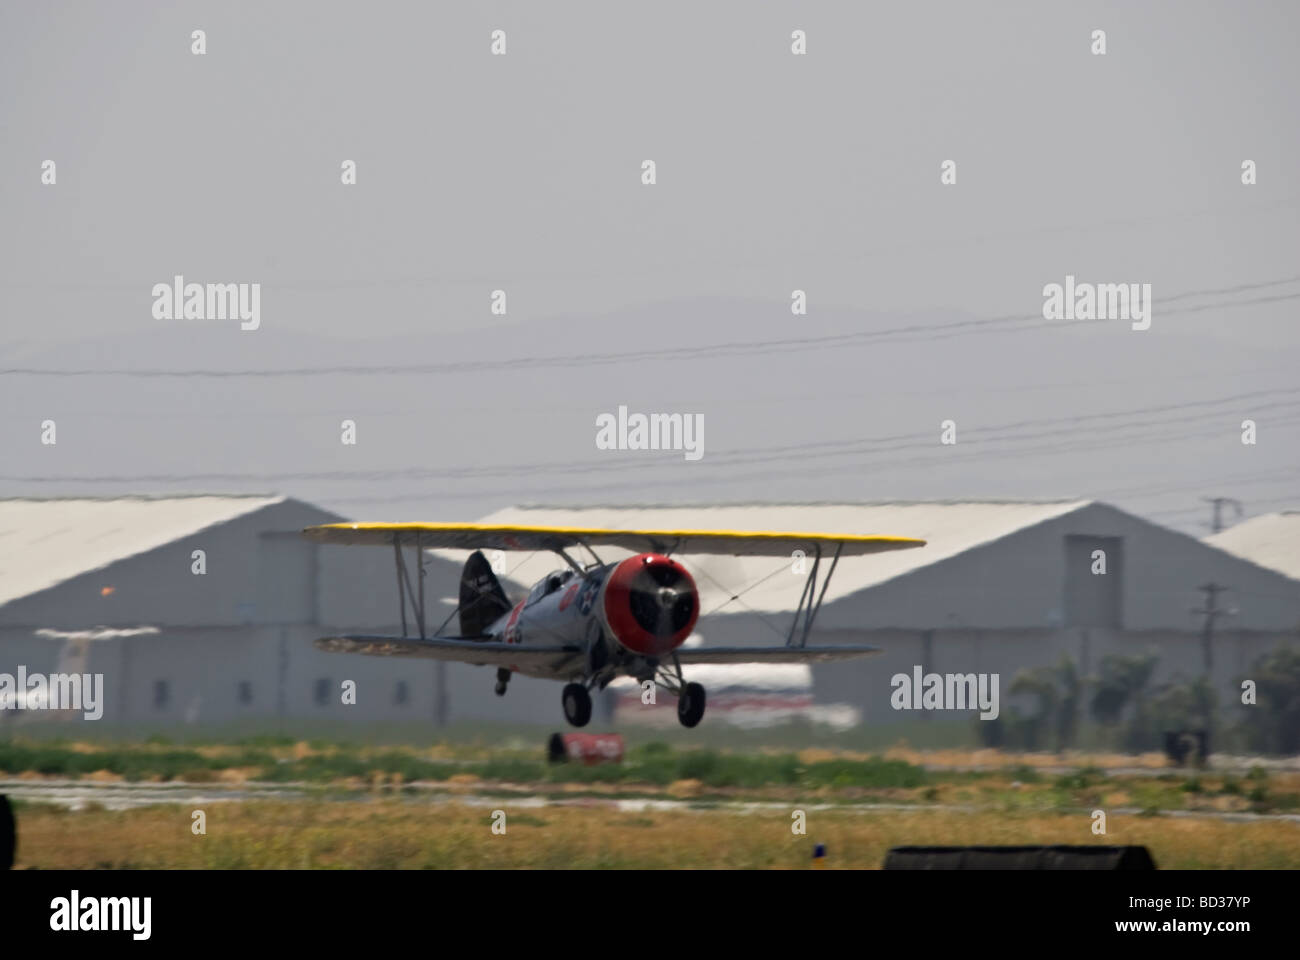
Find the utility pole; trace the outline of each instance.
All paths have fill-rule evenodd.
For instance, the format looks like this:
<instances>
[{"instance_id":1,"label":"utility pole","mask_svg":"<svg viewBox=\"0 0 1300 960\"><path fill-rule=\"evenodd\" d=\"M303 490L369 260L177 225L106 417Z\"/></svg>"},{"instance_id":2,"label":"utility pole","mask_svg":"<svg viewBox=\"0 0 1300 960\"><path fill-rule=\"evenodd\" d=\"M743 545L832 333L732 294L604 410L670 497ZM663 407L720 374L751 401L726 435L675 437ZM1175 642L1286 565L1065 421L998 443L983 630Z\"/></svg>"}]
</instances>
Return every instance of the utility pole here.
<instances>
[{"instance_id":1,"label":"utility pole","mask_svg":"<svg viewBox=\"0 0 1300 960\"><path fill-rule=\"evenodd\" d=\"M1217 603L1218 594L1225 592L1229 588L1211 581L1196 588L1206 595L1203 608L1194 608L1191 612L1204 616L1202 635L1203 668L1207 691L1211 694L1214 690L1213 679L1213 653L1212 646L1214 629L1217 619L1222 616L1230 615L1230 611L1220 608ZM1212 723L1212 708L1209 708L1204 719L1208 744Z\"/></svg>"},{"instance_id":2,"label":"utility pole","mask_svg":"<svg viewBox=\"0 0 1300 960\"><path fill-rule=\"evenodd\" d=\"M1224 528L1221 511L1224 504L1231 504L1238 519L1243 516L1243 506L1241 502L1227 497L1201 498L1213 506L1213 517L1211 525L1213 533L1221 532Z\"/></svg>"}]
</instances>

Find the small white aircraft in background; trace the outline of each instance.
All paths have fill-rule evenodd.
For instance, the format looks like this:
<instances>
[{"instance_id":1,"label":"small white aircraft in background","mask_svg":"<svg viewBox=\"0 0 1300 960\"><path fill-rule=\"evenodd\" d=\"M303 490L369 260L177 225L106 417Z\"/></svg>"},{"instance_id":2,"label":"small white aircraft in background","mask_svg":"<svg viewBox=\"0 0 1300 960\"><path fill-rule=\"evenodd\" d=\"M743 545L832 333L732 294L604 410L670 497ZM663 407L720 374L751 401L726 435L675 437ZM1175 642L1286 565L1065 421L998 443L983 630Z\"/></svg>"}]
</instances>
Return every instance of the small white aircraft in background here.
<instances>
[{"instance_id":1,"label":"small white aircraft in background","mask_svg":"<svg viewBox=\"0 0 1300 960\"><path fill-rule=\"evenodd\" d=\"M159 631L157 627L115 628L98 626L91 629L67 631L48 628L36 629L35 636L63 643L54 672L44 677L84 677L87 684L91 676L87 671L91 643L141 635L157 635ZM0 694L0 729L26 720L32 722L55 719L64 720L82 720L87 715L80 705L73 707L65 705L58 709L51 709L51 695L48 687L43 691L34 689ZM98 695L102 698L102 686ZM99 706L102 711L102 699Z\"/></svg>"},{"instance_id":2,"label":"small white aircraft in background","mask_svg":"<svg viewBox=\"0 0 1300 960\"><path fill-rule=\"evenodd\" d=\"M403 636L337 636L315 641L320 650L384 656L411 656L497 667L496 693L504 696L512 672L566 682L561 698L566 718L572 726L586 726L592 711L591 688L603 689L619 675L660 684L677 696L678 719L684 727L696 727L705 712L704 686L685 680L682 665L730 663L800 663L854 658L879 652L879 647L846 645L809 647L805 644L839 557L925 546L923 540L896 537L806 533L675 530L625 530L470 524L339 523L305 528L304 537L325 544L392 546L395 556ZM784 647L682 647L699 618L699 596L692 576L671 554L790 556L798 549L814 559ZM423 551L429 549L473 549L464 567L459 592L459 636L428 636L425 620ZM554 551L568 565L535 583L525 599L512 607L482 550ZM636 555L612 563L601 562L594 547L633 550ZM418 586L413 589L402 548L406 544L415 549ZM569 555L581 546L595 561L582 566ZM408 599L419 637L406 637ZM831 564L816 592L823 553L831 554Z\"/></svg>"}]
</instances>

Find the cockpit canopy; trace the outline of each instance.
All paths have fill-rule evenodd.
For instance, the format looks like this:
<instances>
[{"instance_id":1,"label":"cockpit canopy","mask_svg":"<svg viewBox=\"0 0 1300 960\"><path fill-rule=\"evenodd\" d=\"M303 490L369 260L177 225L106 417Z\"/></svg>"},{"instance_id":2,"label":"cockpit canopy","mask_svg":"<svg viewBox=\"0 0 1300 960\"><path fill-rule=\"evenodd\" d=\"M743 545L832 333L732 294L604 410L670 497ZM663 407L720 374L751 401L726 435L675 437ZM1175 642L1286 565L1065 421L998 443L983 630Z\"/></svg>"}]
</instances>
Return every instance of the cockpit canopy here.
<instances>
[{"instance_id":1,"label":"cockpit canopy","mask_svg":"<svg viewBox=\"0 0 1300 960\"><path fill-rule=\"evenodd\" d=\"M575 572L571 569L562 569L553 572L536 584L532 589L527 599L526 605L529 606L558 590L574 578Z\"/></svg>"}]
</instances>

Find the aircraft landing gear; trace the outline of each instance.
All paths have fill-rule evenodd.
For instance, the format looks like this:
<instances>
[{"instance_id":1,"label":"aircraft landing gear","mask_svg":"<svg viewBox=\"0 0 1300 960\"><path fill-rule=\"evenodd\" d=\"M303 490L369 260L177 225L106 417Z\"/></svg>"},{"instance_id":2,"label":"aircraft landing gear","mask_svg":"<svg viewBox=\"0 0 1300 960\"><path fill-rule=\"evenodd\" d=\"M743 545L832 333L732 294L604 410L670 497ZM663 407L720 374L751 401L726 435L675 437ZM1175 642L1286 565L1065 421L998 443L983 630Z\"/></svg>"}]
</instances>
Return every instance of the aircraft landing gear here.
<instances>
[{"instance_id":1,"label":"aircraft landing gear","mask_svg":"<svg viewBox=\"0 0 1300 960\"><path fill-rule=\"evenodd\" d=\"M704 714L706 701L705 690L701 684L692 682L684 684L678 699L677 709L679 722L685 727L692 728L699 724Z\"/></svg>"},{"instance_id":2,"label":"aircraft landing gear","mask_svg":"<svg viewBox=\"0 0 1300 960\"><path fill-rule=\"evenodd\" d=\"M589 722L592 711L592 700L586 687L580 683L570 683L564 687L562 695L562 704L567 721L572 725L578 727L584 726Z\"/></svg>"},{"instance_id":3,"label":"aircraft landing gear","mask_svg":"<svg viewBox=\"0 0 1300 960\"><path fill-rule=\"evenodd\" d=\"M511 675L511 671L505 668L498 668L497 673L497 681L494 690L497 696L504 696L507 690L507 686Z\"/></svg>"}]
</instances>

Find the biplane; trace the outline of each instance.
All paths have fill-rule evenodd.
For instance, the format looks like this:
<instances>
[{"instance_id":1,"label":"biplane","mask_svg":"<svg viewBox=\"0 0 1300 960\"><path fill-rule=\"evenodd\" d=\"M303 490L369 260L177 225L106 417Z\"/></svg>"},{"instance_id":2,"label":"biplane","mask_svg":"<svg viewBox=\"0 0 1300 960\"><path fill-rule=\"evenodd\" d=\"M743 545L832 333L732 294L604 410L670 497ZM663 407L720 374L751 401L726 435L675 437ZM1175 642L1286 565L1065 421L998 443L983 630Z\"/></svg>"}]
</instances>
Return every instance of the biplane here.
<instances>
[{"instance_id":1,"label":"biplane","mask_svg":"<svg viewBox=\"0 0 1300 960\"><path fill-rule=\"evenodd\" d=\"M560 699L568 723L581 728L591 719L593 689L603 690L616 676L631 676L643 685L651 681L676 696L679 722L694 728L704 716L706 695L703 685L689 681L683 668L694 664L824 662L879 653L878 647L859 645L810 646L806 643L840 558L924 546L924 540L898 537L816 533L593 529L562 527L431 523L336 523L305 528L302 535L316 543L383 546L393 549L403 636L350 635L320 638L315 645L324 651L455 661L496 668L495 693L504 696L513 673L565 682ZM700 617L699 593L692 575L674 555L793 556L797 550L813 560L783 646L683 647ZM471 550L462 572L457 606L438 629L426 629L424 551L433 549ZM512 605L483 551L550 551L566 564L537 582L523 599ZM596 552L599 547L633 552L630 557L605 563ZM442 635L442 629L458 615L459 635ZM415 582L407 568L406 548L414 550ZM408 607L418 636L408 636Z\"/></svg>"}]
</instances>

